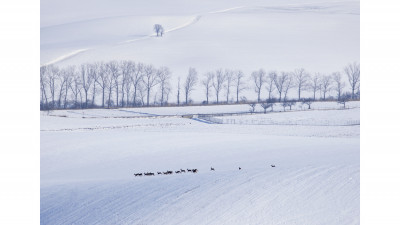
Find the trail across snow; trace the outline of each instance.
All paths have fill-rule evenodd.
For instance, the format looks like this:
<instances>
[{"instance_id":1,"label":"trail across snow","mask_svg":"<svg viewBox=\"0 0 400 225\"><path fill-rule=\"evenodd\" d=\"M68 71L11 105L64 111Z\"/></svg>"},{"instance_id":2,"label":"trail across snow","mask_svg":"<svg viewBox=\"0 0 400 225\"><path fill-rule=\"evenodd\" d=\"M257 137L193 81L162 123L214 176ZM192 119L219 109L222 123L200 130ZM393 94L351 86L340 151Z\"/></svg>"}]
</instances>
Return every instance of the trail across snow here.
<instances>
[{"instance_id":1,"label":"trail across snow","mask_svg":"<svg viewBox=\"0 0 400 225\"><path fill-rule=\"evenodd\" d=\"M84 49L79 49L66 54L60 56L44 64L45 65L47 66L48 65L54 64L70 58L75 56L79 54L89 50L88 48Z\"/></svg>"}]
</instances>

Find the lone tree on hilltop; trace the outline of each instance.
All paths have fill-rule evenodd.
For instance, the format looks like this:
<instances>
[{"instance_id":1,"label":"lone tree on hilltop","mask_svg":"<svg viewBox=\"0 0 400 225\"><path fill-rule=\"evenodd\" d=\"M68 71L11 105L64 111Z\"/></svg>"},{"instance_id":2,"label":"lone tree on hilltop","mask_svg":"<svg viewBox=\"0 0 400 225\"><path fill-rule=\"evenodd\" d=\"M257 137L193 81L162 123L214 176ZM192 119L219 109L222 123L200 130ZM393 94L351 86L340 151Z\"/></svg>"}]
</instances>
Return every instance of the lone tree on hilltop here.
<instances>
[{"instance_id":1,"label":"lone tree on hilltop","mask_svg":"<svg viewBox=\"0 0 400 225\"><path fill-rule=\"evenodd\" d=\"M157 34L157 36L161 36L160 35L162 36L164 32L164 27L163 29L162 25L158 24L155 24L153 28L154 30Z\"/></svg>"}]
</instances>

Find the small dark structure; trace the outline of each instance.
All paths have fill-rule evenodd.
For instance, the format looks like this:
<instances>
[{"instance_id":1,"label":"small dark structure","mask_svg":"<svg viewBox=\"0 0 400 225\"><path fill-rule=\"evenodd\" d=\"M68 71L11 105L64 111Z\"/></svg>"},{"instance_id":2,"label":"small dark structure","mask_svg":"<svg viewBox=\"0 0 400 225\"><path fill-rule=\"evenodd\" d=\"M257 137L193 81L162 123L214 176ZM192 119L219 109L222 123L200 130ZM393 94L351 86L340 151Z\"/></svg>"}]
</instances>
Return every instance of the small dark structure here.
<instances>
[{"instance_id":1,"label":"small dark structure","mask_svg":"<svg viewBox=\"0 0 400 225\"><path fill-rule=\"evenodd\" d=\"M271 164L271 167L275 167L275 165L273 164Z\"/></svg>"},{"instance_id":2,"label":"small dark structure","mask_svg":"<svg viewBox=\"0 0 400 225\"><path fill-rule=\"evenodd\" d=\"M241 170L241 167L239 167L239 170Z\"/></svg>"},{"instance_id":3,"label":"small dark structure","mask_svg":"<svg viewBox=\"0 0 400 225\"><path fill-rule=\"evenodd\" d=\"M193 173L197 173L198 170L197 169L193 169L192 171Z\"/></svg>"},{"instance_id":4,"label":"small dark structure","mask_svg":"<svg viewBox=\"0 0 400 225\"><path fill-rule=\"evenodd\" d=\"M215 171L216 170L212 167L211 166L211 171Z\"/></svg>"}]
</instances>

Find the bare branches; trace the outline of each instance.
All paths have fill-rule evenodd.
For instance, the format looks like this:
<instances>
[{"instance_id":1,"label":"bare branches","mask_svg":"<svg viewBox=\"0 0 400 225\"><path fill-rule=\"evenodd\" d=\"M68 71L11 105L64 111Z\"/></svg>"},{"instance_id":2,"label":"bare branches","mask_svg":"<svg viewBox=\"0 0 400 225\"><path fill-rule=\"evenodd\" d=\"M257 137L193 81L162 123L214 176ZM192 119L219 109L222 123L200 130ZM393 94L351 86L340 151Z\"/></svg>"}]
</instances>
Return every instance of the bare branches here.
<instances>
[{"instance_id":1,"label":"bare branches","mask_svg":"<svg viewBox=\"0 0 400 225\"><path fill-rule=\"evenodd\" d=\"M206 104L209 104L210 88L211 90L213 80L215 75L214 74L213 72L207 72L204 76L204 78L201 83L202 83L202 84L205 88L206 100Z\"/></svg>"},{"instance_id":2,"label":"bare branches","mask_svg":"<svg viewBox=\"0 0 400 225\"><path fill-rule=\"evenodd\" d=\"M301 92L309 87L309 81L310 77L308 73L304 70L306 69L300 68L302 69L296 69L293 74L295 81L296 86L297 86L298 94L298 98L300 101L301 97Z\"/></svg>"},{"instance_id":3,"label":"bare branches","mask_svg":"<svg viewBox=\"0 0 400 225\"><path fill-rule=\"evenodd\" d=\"M162 25L158 24L156 24L153 26L153 30L156 32L157 36L161 35L162 37L164 32L164 27L163 29Z\"/></svg>"},{"instance_id":4,"label":"bare branches","mask_svg":"<svg viewBox=\"0 0 400 225\"><path fill-rule=\"evenodd\" d=\"M323 93L323 100L327 99L326 98L326 93L330 91L331 89L331 82L332 84L331 76L330 76L327 75L322 77L321 86L321 90Z\"/></svg>"},{"instance_id":5,"label":"bare branches","mask_svg":"<svg viewBox=\"0 0 400 225\"><path fill-rule=\"evenodd\" d=\"M236 96L236 103L239 103L239 96L240 92L246 89L245 82L244 84L243 78L245 77L244 73L240 70L236 70L238 71L234 71L235 77Z\"/></svg>"},{"instance_id":6,"label":"bare branches","mask_svg":"<svg viewBox=\"0 0 400 225\"><path fill-rule=\"evenodd\" d=\"M290 85L286 85L286 84L289 79L289 74L285 72L281 72L281 74L280 76L276 76L274 80L274 83L279 94L279 103L281 100L282 93L284 93L284 91L289 89Z\"/></svg>"},{"instance_id":7,"label":"bare branches","mask_svg":"<svg viewBox=\"0 0 400 225\"><path fill-rule=\"evenodd\" d=\"M349 64L344 68L344 72L347 74L351 89L352 89L352 93L351 98L354 99L355 95L354 96L355 90L359 87L360 77L360 64L357 62L353 62L355 63Z\"/></svg>"},{"instance_id":8,"label":"bare branches","mask_svg":"<svg viewBox=\"0 0 400 225\"><path fill-rule=\"evenodd\" d=\"M161 68L157 70L157 75L160 83L161 99L161 105L165 105L163 104L166 103L165 99L169 93L170 87L169 81L171 77L171 73L169 69L166 67L161 67Z\"/></svg>"},{"instance_id":9,"label":"bare branches","mask_svg":"<svg viewBox=\"0 0 400 225\"><path fill-rule=\"evenodd\" d=\"M335 86L334 88L337 93L337 98L338 100L341 99L341 95L344 87L345 87L345 83L342 80L342 76L340 72L336 72L332 74L333 79Z\"/></svg>"},{"instance_id":10,"label":"bare branches","mask_svg":"<svg viewBox=\"0 0 400 225\"><path fill-rule=\"evenodd\" d=\"M262 87L265 81L265 77L266 73L263 69L260 69L257 71L252 72L251 76L255 86L255 92L256 92L258 97L257 100L259 102L260 102L260 98L261 92Z\"/></svg>"},{"instance_id":11,"label":"bare branches","mask_svg":"<svg viewBox=\"0 0 400 225\"><path fill-rule=\"evenodd\" d=\"M188 100L190 93L194 90L194 86L196 85L198 79L197 72L194 68L189 68L188 76L187 77L184 86L185 98L185 102L186 106L188 104Z\"/></svg>"},{"instance_id":12,"label":"bare branches","mask_svg":"<svg viewBox=\"0 0 400 225\"><path fill-rule=\"evenodd\" d=\"M217 100L217 105L219 102L219 96L220 92L222 89L224 83L226 79L225 75L222 69L217 69L213 81L213 85L215 92Z\"/></svg>"},{"instance_id":13,"label":"bare branches","mask_svg":"<svg viewBox=\"0 0 400 225\"><path fill-rule=\"evenodd\" d=\"M227 104L229 102L230 88L231 87L233 86L234 80L235 79L233 71L226 69L225 70L225 74L226 82L224 86L226 91L226 100Z\"/></svg>"},{"instance_id":14,"label":"bare branches","mask_svg":"<svg viewBox=\"0 0 400 225\"><path fill-rule=\"evenodd\" d=\"M318 73L317 73L311 78L310 87L313 93L313 99L315 102L316 98L316 93L320 88L321 79L321 75Z\"/></svg>"},{"instance_id":15,"label":"bare branches","mask_svg":"<svg viewBox=\"0 0 400 225\"><path fill-rule=\"evenodd\" d=\"M58 67L53 65L40 67L40 106L42 110L79 107L84 108L96 107L96 97L103 96L97 103L103 107L115 107L140 106L154 104L166 105L172 90L176 90L177 104L180 105L181 90L185 95L185 104L191 104L190 94L193 94L198 84L198 74L195 68L190 68L183 84L178 78L177 85L171 86L172 72L166 67L161 67L157 69L151 65L125 60L127 61L110 61L105 63L101 62L80 65L76 67ZM217 104L221 103L220 98L222 90L227 102L248 103L246 96L239 96L248 88L246 81L252 84L257 95L257 102L264 102L261 97L263 87L268 93L267 104L276 101L273 94L279 94L279 100L284 108L293 106L289 102L289 97L294 94L289 90L296 87L296 99L303 99L303 92L309 92L312 100L316 101L316 94L319 89L321 101L327 99L331 90L336 92L338 101L346 90L347 79L342 78L343 73L337 72L327 75L316 73L311 77L304 69L298 69L291 73L283 71L279 72L272 71L267 74L262 68L253 72L247 81L242 70L218 69L207 73L202 76L200 84L204 89L206 99L202 104L209 104L209 97L215 94ZM345 67L345 73L350 82L351 94L350 100L358 97L360 84L360 72L358 63L353 63ZM232 92L236 92L236 97L232 96Z\"/></svg>"},{"instance_id":16,"label":"bare branches","mask_svg":"<svg viewBox=\"0 0 400 225\"><path fill-rule=\"evenodd\" d=\"M142 79L144 84L144 87L147 93L147 106L149 106L150 95L151 91L152 88L159 83L158 77L156 76L156 72L154 67L151 65L147 65L149 66L144 66L143 71L143 75Z\"/></svg>"},{"instance_id":17,"label":"bare branches","mask_svg":"<svg viewBox=\"0 0 400 225\"><path fill-rule=\"evenodd\" d=\"M274 82L277 78L277 72L273 71L271 71L266 78L266 88L268 92L268 100L270 100L272 95L272 93L275 89Z\"/></svg>"}]
</instances>

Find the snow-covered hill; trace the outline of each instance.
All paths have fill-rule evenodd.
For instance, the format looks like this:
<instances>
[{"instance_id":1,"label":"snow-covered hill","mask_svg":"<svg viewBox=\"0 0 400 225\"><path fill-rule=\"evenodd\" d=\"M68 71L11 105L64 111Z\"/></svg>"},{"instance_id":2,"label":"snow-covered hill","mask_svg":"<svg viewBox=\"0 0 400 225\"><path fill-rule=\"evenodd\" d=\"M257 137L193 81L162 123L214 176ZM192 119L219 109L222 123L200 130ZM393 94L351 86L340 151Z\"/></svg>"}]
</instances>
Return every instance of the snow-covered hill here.
<instances>
[{"instance_id":1,"label":"snow-covered hill","mask_svg":"<svg viewBox=\"0 0 400 225\"><path fill-rule=\"evenodd\" d=\"M346 64L359 60L360 19L359 12L359 1L313 0L302 1L286 0L262 1L258 0L210 1L155 0L149 1L104 0L98 1L55 1L43 0L41 4L41 64L76 65L89 62L127 59L171 68L173 76L173 87L177 82L177 78L186 76L189 67L195 67L201 75L218 68L241 69L248 75L256 69L293 71L298 68L304 68L311 72L331 73L337 71L341 71ZM163 38L156 37L152 29L155 23L162 24L167 32ZM204 94L198 87L193 94L195 99Z\"/></svg>"},{"instance_id":2,"label":"snow-covered hill","mask_svg":"<svg viewBox=\"0 0 400 225\"><path fill-rule=\"evenodd\" d=\"M113 110L101 109L90 117L90 110L77 110L81 114L49 112L41 114L41 224L359 224L360 197L359 126L322 126L304 125L300 126L216 124L209 124L182 117L141 117L123 118ZM344 110L318 110L295 112L270 113L272 120L280 120L291 113L302 113L300 119L310 113L310 117L335 121L339 118L359 120L358 109ZM198 168L198 173L158 175L157 172ZM190 107L164 109L180 114L191 111ZM135 178L134 173L155 172L155 176ZM228 106L210 106L210 113L217 107L229 109ZM148 108L146 113L157 112L158 108ZM209 171L212 166L216 171Z\"/></svg>"}]
</instances>

